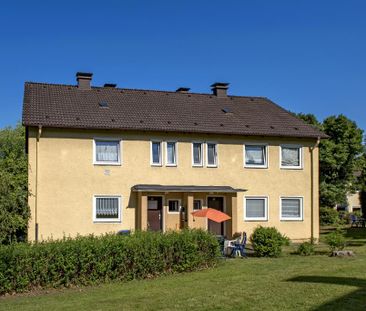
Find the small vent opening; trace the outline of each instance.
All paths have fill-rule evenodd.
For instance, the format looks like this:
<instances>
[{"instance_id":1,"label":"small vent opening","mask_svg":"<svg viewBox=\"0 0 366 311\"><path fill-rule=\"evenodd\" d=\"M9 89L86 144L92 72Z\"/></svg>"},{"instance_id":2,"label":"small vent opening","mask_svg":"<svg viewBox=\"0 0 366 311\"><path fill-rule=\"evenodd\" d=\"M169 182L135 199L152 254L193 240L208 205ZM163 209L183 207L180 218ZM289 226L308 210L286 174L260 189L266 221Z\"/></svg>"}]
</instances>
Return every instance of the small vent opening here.
<instances>
[{"instance_id":1,"label":"small vent opening","mask_svg":"<svg viewBox=\"0 0 366 311\"><path fill-rule=\"evenodd\" d=\"M102 108L109 108L109 106L107 102L99 102L99 107Z\"/></svg>"}]
</instances>

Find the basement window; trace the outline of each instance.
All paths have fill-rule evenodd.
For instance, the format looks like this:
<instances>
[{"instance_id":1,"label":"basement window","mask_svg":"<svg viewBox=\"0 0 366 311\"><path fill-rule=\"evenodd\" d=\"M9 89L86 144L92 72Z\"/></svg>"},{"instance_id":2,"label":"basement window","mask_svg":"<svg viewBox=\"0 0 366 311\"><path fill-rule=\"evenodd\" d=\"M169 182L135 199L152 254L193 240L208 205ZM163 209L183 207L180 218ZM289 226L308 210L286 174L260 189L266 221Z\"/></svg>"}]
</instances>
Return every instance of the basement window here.
<instances>
[{"instance_id":1,"label":"basement window","mask_svg":"<svg viewBox=\"0 0 366 311\"><path fill-rule=\"evenodd\" d=\"M117 223L121 222L121 196L94 196L93 213L93 221L96 222L117 222Z\"/></svg>"}]
</instances>

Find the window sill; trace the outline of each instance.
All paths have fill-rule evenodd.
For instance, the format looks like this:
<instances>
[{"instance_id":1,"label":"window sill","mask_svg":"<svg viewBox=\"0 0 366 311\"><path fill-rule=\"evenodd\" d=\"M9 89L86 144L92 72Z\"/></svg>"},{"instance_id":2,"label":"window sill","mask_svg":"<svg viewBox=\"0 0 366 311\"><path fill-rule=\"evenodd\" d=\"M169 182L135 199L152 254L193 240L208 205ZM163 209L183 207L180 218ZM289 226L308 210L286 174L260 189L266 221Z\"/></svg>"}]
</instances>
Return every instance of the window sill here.
<instances>
[{"instance_id":1,"label":"window sill","mask_svg":"<svg viewBox=\"0 0 366 311\"><path fill-rule=\"evenodd\" d=\"M245 166L244 164L244 168L253 169L268 169L268 165L250 165L246 164Z\"/></svg>"},{"instance_id":2,"label":"window sill","mask_svg":"<svg viewBox=\"0 0 366 311\"><path fill-rule=\"evenodd\" d=\"M168 211L167 214L178 215L181 213L179 211L175 212L171 211Z\"/></svg>"},{"instance_id":3,"label":"window sill","mask_svg":"<svg viewBox=\"0 0 366 311\"><path fill-rule=\"evenodd\" d=\"M216 168L219 166L217 165L208 165L205 167L210 168Z\"/></svg>"},{"instance_id":4,"label":"window sill","mask_svg":"<svg viewBox=\"0 0 366 311\"><path fill-rule=\"evenodd\" d=\"M162 167L162 164L151 164L152 167Z\"/></svg>"},{"instance_id":5,"label":"window sill","mask_svg":"<svg viewBox=\"0 0 366 311\"><path fill-rule=\"evenodd\" d=\"M123 165L119 162L118 163L116 162L117 163L105 162L94 162L93 165L96 166L119 166Z\"/></svg>"},{"instance_id":6,"label":"window sill","mask_svg":"<svg viewBox=\"0 0 366 311\"><path fill-rule=\"evenodd\" d=\"M284 166L280 166L280 169L287 170L303 170L303 167L298 167Z\"/></svg>"},{"instance_id":7,"label":"window sill","mask_svg":"<svg viewBox=\"0 0 366 311\"><path fill-rule=\"evenodd\" d=\"M305 220L298 218L281 218L280 221L283 222L302 222Z\"/></svg>"},{"instance_id":8,"label":"window sill","mask_svg":"<svg viewBox=\"0 0 366 311\"><path fill-rule=\"evenodd\" d=\"M93 223L96 224L119 224L123 222L121 220L117 220L113 219L113 220L104 219L102 220L93 220Z\"/></svg>"},{"instance_id":9,"label":"window sill","mask_svg":"<svg viewBox=\"0 0 366 311\"><path fill-rule=\"evenodd\" d=\"M177 167L177 164L167 164L164 166L169 167Z\"/></svg>"},{"instance_id":10,"label":"window sill","mask_svg":"<svg viewBox=\"0 0 366 311\"><path fill-rule=\"evenodd\" d=\"M244 221L247 222L268 222L268 219L258 218L245 218Z\"/></svg>"}]
</instances>

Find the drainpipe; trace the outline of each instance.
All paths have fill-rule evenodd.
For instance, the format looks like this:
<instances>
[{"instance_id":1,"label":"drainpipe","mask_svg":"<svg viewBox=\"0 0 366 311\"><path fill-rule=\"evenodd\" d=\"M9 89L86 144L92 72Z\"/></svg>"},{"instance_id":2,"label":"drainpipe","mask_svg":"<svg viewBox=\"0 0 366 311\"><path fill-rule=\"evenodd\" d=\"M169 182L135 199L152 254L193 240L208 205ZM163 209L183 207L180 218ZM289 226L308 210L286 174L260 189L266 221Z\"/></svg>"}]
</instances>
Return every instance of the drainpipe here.
<instances>
[{"instance_id":1,"label":"drainpipe","mask_svg":"<svg viewBox=\"0 0 366 311\"><path fill-rule=\"evenodd\" d=\"M314 197L315 193L314 188L315 183L314 180L315 176L314 169L314 151L319 145L320 141L320 137L318 137L316 142L314 146L310 147L311 157L311 241L313 241L314 237Z\"/></svg>"},{"instance_id":2,"label":"drainpipe","mask_svg":"<svg viewBox=\"0 0 366 311\"><path fill-rule=\"evenodd\" d=\"M38 182L39 166L38 164L39 160L38 161L39 155L39 142L42 132L42 127L40 124L38 127L38 131L36 141L36 171L35 190L35 216L34 214L35 220L35 241L38 242L38 221L37 217L38 207Z\"/></svg>"}]
</instances>

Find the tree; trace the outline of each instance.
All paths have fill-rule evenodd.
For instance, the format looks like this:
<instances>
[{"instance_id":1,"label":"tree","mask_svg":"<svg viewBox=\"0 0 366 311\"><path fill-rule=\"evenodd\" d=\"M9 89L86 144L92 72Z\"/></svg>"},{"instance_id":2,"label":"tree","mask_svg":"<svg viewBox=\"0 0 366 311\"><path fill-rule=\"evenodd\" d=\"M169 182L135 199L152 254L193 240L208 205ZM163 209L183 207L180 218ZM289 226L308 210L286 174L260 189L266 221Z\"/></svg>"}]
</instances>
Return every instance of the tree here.
<instances>
[{"instance_id":1,"label":"tree","mask_svg":"<svg viewBox=\"0 0 366 311\"><path fill-rule=\"evenodd\" d=\"M366 214L366 152L365 150L363 154L360 158L360 169L358 179L358 184L360 192L360 196L362 212L363 216L365 216Z\"/></svg>"},{"instance_id":2,"label":"tree","mask_svg":"<svg viewBox=\"0 0 366 311\"><path fill-rule=\"evenodd\" d=\"M13 128L5 128L0 131L0 243L9 243L25 239L29 216L29 210L27 200L28 196L27 177L27 161L25 151L25 130L20 124Z\"/></svg>"},{"instance_id":3,"label":"tree","mask_svg":"<svg viewBox=\"0 0 366 311\"><path fill-rule=\"evenodd\" d=\"M363 135L363 131L357 127L356 123L350 120L343 115L335 116L331 116L327 118L321 123L317 120L315 116L311 114L297 114L298 117L307 123L312 125L325 132L330 138L322 140L319 146L320 170L320 200L321 206L332 207L338 204L346 203L346 197L348 193L356 190L358 183L355 173L359 168L360 163L359 159L363 152L363 147L362 143Z\"/></svg>"},{"instance_id":4,"label":"tree","mask_svg":"<svg viewBox=\"0 0 366 311\"><path fill-rule=\"evenodd\" d=\"M311 125L317 128L318 129L322 130L322 126L321 122L319 122L314 114L309 114L299 113L295 115L306 123Z\"/></svg>"}]
</instances>

